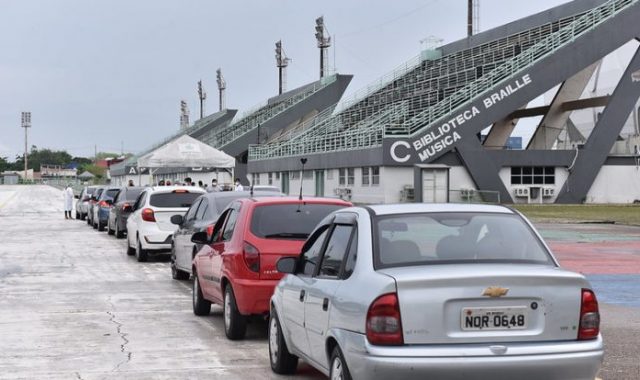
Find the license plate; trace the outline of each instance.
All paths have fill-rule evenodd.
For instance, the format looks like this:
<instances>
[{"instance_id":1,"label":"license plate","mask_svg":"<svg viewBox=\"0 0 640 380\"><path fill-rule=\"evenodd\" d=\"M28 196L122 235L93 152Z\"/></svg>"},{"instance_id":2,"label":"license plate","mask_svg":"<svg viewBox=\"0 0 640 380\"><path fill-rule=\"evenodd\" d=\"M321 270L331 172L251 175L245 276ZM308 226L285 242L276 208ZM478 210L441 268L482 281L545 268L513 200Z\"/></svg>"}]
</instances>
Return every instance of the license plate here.
<instances>
[{"instance_id":1,"label":"license plate","mask_svg":"<svg viewBox=\"0 0 640 380\"><path fill-rule=\"evenodd\" d=\"M521 330L527 328L528 318L527 307L505 307L503 308L463 308L461 314L461 329L464 331L480 331L503 330Z\"/></svg>"}]
</instances>

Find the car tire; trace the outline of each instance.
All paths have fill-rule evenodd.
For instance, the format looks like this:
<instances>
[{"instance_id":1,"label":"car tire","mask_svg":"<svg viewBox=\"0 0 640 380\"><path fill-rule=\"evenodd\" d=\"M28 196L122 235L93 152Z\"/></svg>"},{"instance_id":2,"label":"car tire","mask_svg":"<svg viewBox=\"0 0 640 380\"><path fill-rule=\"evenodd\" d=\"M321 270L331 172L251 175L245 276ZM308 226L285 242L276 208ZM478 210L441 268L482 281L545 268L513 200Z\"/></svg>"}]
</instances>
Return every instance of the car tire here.
<instances>
[{"instance_id":1,"label":"car tire","mask_svg":"<svg viewBox=\"0 0 640 380\"><path fill-rule=\"evenodd\" d=\"M192 297L193 313L198 316L206 316L210 314L211 306L211 302L205 299L204 298L199 282L199 279L194 271L194 277L192 291Z\"/></svg>"},{"instance_id":2,"label":"car tire","mask_svg":"<svg viewBox=\"0 0 640 380\"><path fill-rule=\"evenodd\" d=\"M115 231L114 233L116 238L120 239L124 237L124 233L119 229L119 224L117 221L115 224Z\"/></svg>"},{"instance_id":3,"label":"car tire","mask_svg":"<svg viewBox=\"0 0 640 380\"><path fill-rule=\"evenodd\" d=\"M75 219L78 220L82 219L81 218L80 213L76 211L75 215Z\"/></svg>"},{"instance_id":4,"label":"car tire","mask_svg":"<svg viewBox=\"0 0 640 380\"><path fill-rule=\"evenodd\" d=\"M87 216L85 213L82 213L81 216L81 220L84 220L82 221L86 220Z\"/></svg>"},{"instance_id":5,"label":"car tire","mask_svg":"<svg viewBox=\"0 0 640 380\"><path fill-rule=\"evenodd\" d=\"M92 225L93 229L96 229L97 231L98 227L97 223L93 222L92 221Z\"/></svg>"},{"instance_id":6,"label":"car tire","mask_svg":"<svg viewBox=\"0 0 640 380\"><path fill-rule=\"evenodd\" d=\"M98 220L97 226L97 230L101 232L105 230L105 225L99 221Z\"/></svg>"},{"instance_id":7,"label":"car tire","mask_svg":"<svg viewBox=\"0 0 640 380\"><path fill-rule=\"evenodd\" d=\"M171 266L170 264L172 277L175 280L180 280L184 281L189 279L190 275L189 273L181 270L177 268L176 264L175 249L175 248L172 244L171 255Z\"/></svg>"},{"instance_id":8,"label":"car tire","mask_svg":"<svg viewBox=\"0 0 640 380\"><path fill-rule=\"evenodd\" d=\"M136 246L135 255L138 262L146 262L147 260L147 252L142 247L139 238L137 238L136 241Z\"/></svg>"},{"instance_id":9,"label":"car tire","mask_svg":"<svg viewBox=\"0 0 640 380\"><path fill-rule=\"evenodd\" d=\"M290 353L287 347L278 317L275 311L272 311L270 315L269 324L269 357L272 371L278 374L287 375L293 374L296 372L298 361L298 357Z\"/></svg>"},{"instance_id":10,"label":"car tire","mask_svg":"<svg viewBox=\"0 0 640 380\"><path fill-rule=\"evenodd\" d=\"M110 228L109 222L107 222L107 231L108 235L114 235L115 233L115 231L114 230Z\"/></svg>"},{"instance_id":11,"label":"car tire","mask_svg":"<svg viewBox=\"0 0 640 380\"><path fill-rule=\"evenodd\" d=\"M132 247L131 248L130 242L128 237L127 240L127 250L126 252L128 256L132 256L135 255L136 249Z\"/></svg>"},{"instance_id":12,"label":"car tire","mask_svg":"<svg viewBox=\"0 0 640 380\"><path fill-rule=\"evenodd\" d=\"M229 283L225 289L223 307L223 314L225 333L228 339L233 340L240 340L244 338L246 334L247 321L247 317L241 314L238 309L232 287Z\"/></svg>"},{"instance_id":13,"label":"car tire","mask_svg":"<svg viewBox=\"0 0 640 380\"><path fill-rule=\"evenodd\" d=\"M333 379L352 380L348 367L341 350L337 345L333 350L330 361L330 373L329 378Z\"/></svg>"}]
</instances>

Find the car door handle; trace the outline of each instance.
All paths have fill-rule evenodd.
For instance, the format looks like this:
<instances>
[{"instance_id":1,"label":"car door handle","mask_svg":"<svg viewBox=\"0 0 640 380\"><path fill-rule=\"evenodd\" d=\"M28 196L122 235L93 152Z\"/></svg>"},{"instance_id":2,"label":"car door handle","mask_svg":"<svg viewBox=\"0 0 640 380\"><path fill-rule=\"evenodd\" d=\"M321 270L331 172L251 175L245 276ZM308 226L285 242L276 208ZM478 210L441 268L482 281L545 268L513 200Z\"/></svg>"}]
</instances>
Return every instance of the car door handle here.
<instances>
[{"instance_id":1,"label":"car door handle","mask_svg":"<svg viewBox=\"0 0 640 380\"><path fill-rule=\"evenodd\" d=\"M328 298L324 298L323 301L322 307L323 311L327 311L328 310L329 300Z\"/></svg>"},{"instance_id":2,"label":"car door handle","mask_svg":"<svg viewBox=\"0 0 640 380\"><path fill-rule=\"evenodd\" d=\"M303 302L304 300L305 294L305 290L301 290L300 293L299 297L299 301Z\"/></svg>"}]
</instances>

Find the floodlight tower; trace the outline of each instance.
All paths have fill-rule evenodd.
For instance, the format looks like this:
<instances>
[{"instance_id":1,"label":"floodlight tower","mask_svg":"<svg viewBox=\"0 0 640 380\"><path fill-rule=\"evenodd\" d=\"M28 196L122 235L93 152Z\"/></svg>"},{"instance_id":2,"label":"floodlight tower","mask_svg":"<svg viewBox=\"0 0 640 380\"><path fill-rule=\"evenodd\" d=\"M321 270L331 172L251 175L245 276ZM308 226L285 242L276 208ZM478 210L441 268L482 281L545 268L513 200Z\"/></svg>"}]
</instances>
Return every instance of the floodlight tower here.
<instances>
[{"instance_id":1,"label":"floodlight tower","mask_svg":"<svg viewBox=\"0 0 640 380\"><path fill-rule=\"evenodd\" d=\"M197 84L197 88L200 104L200 119L202 119L204 115L204 102L206 99L206 93L203 88L202 81L201 79Z\"/></svg>"},{"instance_id":2,"label":"floodlight tower","mask_svg":"<svg viewBox=\"0 0 640 380\"><path fill-rule=\"evenodd\" d=\"M467 34L469 38L470 37L475 34L479 33L479 13L480 5L479 0L468 0Z\"/></svg>"},{"instance_id":3,"label":"floodlight tower","mask_svg":"<svg viewBox=\"0 0 640 380\"><path fill-rule=\"evenodd\" d=\"M31 112L21 112L21 126L25 131L25 140L24 163L24 179L27 180L28 160L28 130L31 126Z\"/></svg>"},{"instance_id":4,"label":"floodlight tower","mask_svg":"<svg viewBox=\"0 0 640 380\"><path fill-rule=\"evenodd\" d=\"M221 111L226 108L225 89L226 91L226 82L223 76L222 75L221 70L219 67L216 71L216 81L218 86L219 96L219 110Z\"/></svg>"},{"instance_id":5,"label":"floodlight tower","mask_svg":"<svg viewBox=\"0 0 640 380\"><path fill-rule=\"evenodd\" d=\"M180 115L180 127L181 129L185 129L189 127L189 111L187 103L185 100L181 100L180 105L181 114Z\"/></svg>"},{"instance_id":6,"label":"floodlight tower","mask_svg":"<svg viewBox=\"0 0 640 380\"><path fill-rule=\"evenodd\" d=\"M287 83L286 74L286 68L291 61L285 54L283 49L281 39L275 43L276 48L275 49L276 54L275 56L279 73L279 94L282 94L286 89L286 81Z\"/></svg>"},{"instance_id":7,"label":"floodlight tower","mask_svg":"<svg viewBox=\"0 0 640 380\"><path fill-rule=\"evenodd\" d=\"M328 66L328 49L331 45L331 39L324 23L323 16L316 19L315 36L317 40L317 45L320 50L320 78L323 78L326 70Z\"/></svg>"}]
</instances>

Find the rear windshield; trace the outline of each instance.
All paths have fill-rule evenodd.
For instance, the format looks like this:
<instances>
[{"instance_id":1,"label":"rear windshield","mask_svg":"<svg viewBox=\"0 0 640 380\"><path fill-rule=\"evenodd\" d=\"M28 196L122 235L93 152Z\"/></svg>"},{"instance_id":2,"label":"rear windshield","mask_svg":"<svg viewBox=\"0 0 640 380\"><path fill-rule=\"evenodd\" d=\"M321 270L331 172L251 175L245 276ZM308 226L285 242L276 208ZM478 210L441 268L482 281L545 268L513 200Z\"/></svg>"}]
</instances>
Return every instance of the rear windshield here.
<instances>
[{"instance_id":1,"label":"rear windshield","mask_svg":"<svg viewBox=\"0 0 640 380\"><path fill-rule=\"evenodd\" d=\"M424 213L426 214L394 215L381 217L376 220L377 246L375 254L376 268L431 264L466 263L520 263L553 264L551 257L528 225L518 215L481 213Z\"/></svg>"},{"instance_id":2,"label":"rear windshield","mask_svg":"<svg viewBox=\"0 0 640 380\"><path fill-rule=\"evenodd\" d=\"M144 189L127 189L125 193L125 199L128 200L133 201L131 200L136 200L142 191Z\"/></svg>"},{"instance_id":3,"label":"rear windshield","mask_svg":"<svg viewBox=\"0 0 640 380\"><path fill-rule=\"evenodd\" d=\"M344 207L339 205L317 204L280 204L276 205L266 205L256 207L253 213L251 224L251 232L256 236L262 238L284 239L305 240L314 229L319 222L330 213Z\"/></svg>"},{"instance_id":4,"label":"rear windshield","mask_svg":"<svg viewBox=\"0 0 640 380\"><path fill-rule=\"evenodd\" d=\"M108 189L103 197L103 198L107 199L111 199L111 200L116 196L120 189Z\"/></svg>"},{"instance_id":5,"label":"rear windshield","mask_svg":"<svg viewBox=\"0 0 640 380\"><path fill-rule=\"evenodd\" d=\"M90 194L89 195L93 194L96 189L95 187L87 187L86 190L86 194Z\"/></svg>"},{"instance_id":6,"label":"rear windshield","mask_svg":"<svg viewBox=\"0 0 640 380\"><path fill-rule=\"evenodd\" d=\"M165 193L155 194L151 195L150 200L150 205L155 207L164 208L185 208L190 207L193 202L202 194L200 193L178 192L174 192L170 193Z\"/></svg>"}]
</instances>

